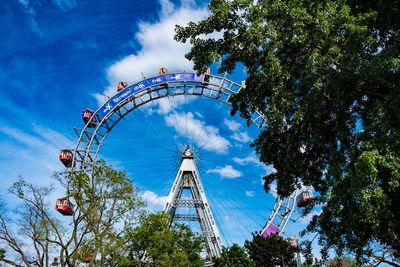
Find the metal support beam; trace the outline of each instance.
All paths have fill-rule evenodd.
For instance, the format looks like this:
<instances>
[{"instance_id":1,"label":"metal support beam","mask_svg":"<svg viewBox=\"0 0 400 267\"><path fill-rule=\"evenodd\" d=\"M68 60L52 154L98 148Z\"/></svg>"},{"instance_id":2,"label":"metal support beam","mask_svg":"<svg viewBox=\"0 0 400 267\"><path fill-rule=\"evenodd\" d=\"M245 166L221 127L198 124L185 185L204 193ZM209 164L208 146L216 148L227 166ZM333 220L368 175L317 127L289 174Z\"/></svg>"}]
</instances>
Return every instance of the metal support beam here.
<instances>
[{"instance_id":1,"label":"metal support beam","mask_svg":"<svg viewBox=\"0 0 400 267\"><path fill-rule=\"evenodd\" d=\"M222 244L219 232L206 197L194 159L194 154L190 148L187 146L182 155L182 162L179 170L170 192L167 202L164 208L165 212L170 214L173 220L195 221L199 222L202 233L206 240L206 248L209 258L221 256ZM193 208L196 210L196 214L176 214L178 207ZM183 189L190 190L192 198L190 199L181 199Z\"/></svg>"}]
</instances>

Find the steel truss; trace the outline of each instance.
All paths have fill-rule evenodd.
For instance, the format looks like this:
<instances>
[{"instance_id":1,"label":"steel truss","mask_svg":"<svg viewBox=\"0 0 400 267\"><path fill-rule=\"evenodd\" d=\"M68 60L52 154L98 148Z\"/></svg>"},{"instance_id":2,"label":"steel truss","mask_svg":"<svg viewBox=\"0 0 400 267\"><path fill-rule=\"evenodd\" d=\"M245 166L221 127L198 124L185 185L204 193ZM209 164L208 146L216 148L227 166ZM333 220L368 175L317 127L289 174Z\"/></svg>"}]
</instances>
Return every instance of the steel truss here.
<instances>
[{"instance_id":1,"label":"steel truss","mask_svg":"<svg viewBox=\"0 0 400 267\"><path fill-rule=\"evenodd\" d=\"M262 236L266 237L273 234L283 234L285 227L290 219L292 214L295 209L296 204L296 200L298 193L297 188L289 197L285 198L280 198L278 195L275 201L273 210L266 224L262 230L261 233Z\"/></svg>"},{"instance_id":2,"label":"steel truss","mask_svg":"<svg viewBox=\"0 0 400 267\"><path fill-rule=\"evenodd\" d=\"M187 146L182 155L182 162L170 192L166 203L164 209L166 213L170 214L172 220L179 221L198 221L203 235L206 240L206 247L207 253L210 259L214 257L219 257L222 250L222 244L219 232L216 224L214 220L212 212L207 200L199 174L194 159L193 151ZM196 214L177 214L178 207L193 208L196 210ZM192 199L182 199L182 194L184 189L190 190Z\"/></svg>"}]
</instances>

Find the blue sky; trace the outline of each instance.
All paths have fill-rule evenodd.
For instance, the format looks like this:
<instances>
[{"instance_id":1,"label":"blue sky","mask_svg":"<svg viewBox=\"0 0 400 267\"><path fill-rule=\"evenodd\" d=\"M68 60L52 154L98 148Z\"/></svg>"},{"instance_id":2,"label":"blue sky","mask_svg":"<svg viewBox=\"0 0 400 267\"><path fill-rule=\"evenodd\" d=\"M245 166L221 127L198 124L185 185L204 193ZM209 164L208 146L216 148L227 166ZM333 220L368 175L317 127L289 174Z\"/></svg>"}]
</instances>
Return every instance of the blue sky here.
<instances>
[{"instance_id":1,"label":"blue sky","mask_svg":"<svg viewBox=\"0 0 400 267\"><path fill-rule=\"evenodd\" d=\"M30 181L44 185L52 183L51 174L64 168L58 160L58 150L64 148L72 148L77 140L72 127L82 127L81 113L84 108L97 109L104 100L103 94L112 95L117 81L122 80L133 82L141 79L142 75L154 75L162 65L173 71L191 70L192 64L183 57L190 46L173 41L174 25L204 18L208 13L206 3L187 0L177 1L91 1L69 0L20 0L0 2L0 9L0 70L1 93L0 110L0 170L1 192L3 200L11 200L6 190L20 175ZM99 154L116 168L127 171L148 202L151 209L161 209L178 169L179 150L184 143L193 143L200 158L199 167L204 186L220 229L225 246L235 242L241 244L264 225L273 206L274 195L263 191L261 177L271 169L261 164L249 146L258 131L254 126L247 127L243 119L229 116L229 106L204 98L179 97L155 102L134 111L116 126L105 142ZM306 218L287 225L288 236L296 233L305 226ZM239 70L228 78L238 82L245 78L244 72ZM54 199L63 192L55 191Z\"/></svg>"}]
</instances>

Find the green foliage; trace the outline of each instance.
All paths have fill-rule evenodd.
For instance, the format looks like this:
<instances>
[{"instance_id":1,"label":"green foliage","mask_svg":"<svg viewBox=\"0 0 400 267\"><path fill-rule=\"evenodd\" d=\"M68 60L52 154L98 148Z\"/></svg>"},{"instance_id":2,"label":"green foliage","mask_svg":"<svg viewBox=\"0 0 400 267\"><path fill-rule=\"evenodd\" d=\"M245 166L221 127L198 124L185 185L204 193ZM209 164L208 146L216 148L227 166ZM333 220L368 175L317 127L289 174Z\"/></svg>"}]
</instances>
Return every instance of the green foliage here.
<instances>
[{"instance_id":1,"label":"green foliage","mask_svg":"<svg viewBox=\"0 0 400 267\"><path fill-rule=\"evenodd\" d=\"M243 248L236 244L233 244L231 247L227 248L223 248L221 255L219 258L214 259L215 266L218 267L233 267L231 266L240 267L251 267L255 266L253 262L250 259Z\"/></svg>"},{"instance_id":2,"label":"green foliage","mask_svg":"<svg viewBox=\"0 0 400 267\"><path fill-rule=\"evenodd\" d=\"M400 211L397 204L400 203L399 189L400 175L400 160L394 153L389 150L382 153L377 149L368 148L362 152L350 167L348 172L344 174L341 178L336 180L332 187L331 196L326 206L323 207L323 212L318 220L313 220L308 229L315 229L324 234L321 239L329 246L337 246L339 251L348 248L356 253L356 256L360 258L364 253L370 256L378 256L374 254L373 247L368 247L370 240L375 238L386 244L390 244L392 248L392 254L399 259L400 244L399 240L400 236L400 220ZM363 250L364 246L368 248Z\"/></svg>"},{"instance_id":3,"label":"green foliage","mask_svg":"<svg viewBox=\"0 0 400 267\"><path fill-rule=\"evenodd\" d=\"M321 215L317 216L307 230L319 232L320 242L325 248L334 247L340 252L344 250L355 253L359 261L376 255L374 248L379 247L394 257L395 261L400 261L399 213L400 169L398 162L400 155L400 92L399 85L400 57L400 20L398 15L400 1L379 1L343 0L339 1L275 0L252 1L248 0L212 0L209 5L211 13L207 19L184 26L177 26L175 39L182 42L190 41L193 47L186 57L194 62L196 70L200 72L216 61L221 60L219 71L233 71L239 63L245 67L247 74L246 87L232 99L233 113L239 111L246 119L256 108L265 115L267 125L253 144L262 162L275 167L276 172L265 176L265 190L269 190L272 182L277 181L278 194L286 196L302 184L313 187L317 192L318 197L304 212L310 211L313 205L326 204ZM207 34L220 33L220 39L208 38Z\"/></svg>"},{"instance_id":4,"label":"green foliage","mask_svg":"<svg viewBox=\"0 0 400 267\"><path fill-rule=\"evenodd\" d=\"M305 264L306 266L311 265L312 267L313 261L312 244L312 242L310 241L304 241L303 243L302 241L301 247L300 245L302 255L305 259Z\"/></svg>"},{"instance_id":5,"label":"green foliage","mask_svg":"<svg viewBox=\"0 0 400 267\"><path fill-rule=\"evenodd\" d=\"M353 259L346 257L338 257L331 260L329 260L327 266L330 267L360 267L360 265Z\"/></svg>"},{"instance_id":6,"label":"green foliage","mask_svg":"<svg viewBox=\"0 0 400 267\"><path fill-rule=\"evenodd\" d=\"M295 257L295 250L288 241L284 239L278 235L273 235L267 238L265 238L257 234L253 234L253 241L246 241L244 246L252 261L254 262L255 266L296 266Z\"/></svg>"},{"instance_id":7,"label":"green foliage","mask_svg":"<svg viewBox=\"0 0 400 267\"><path fill-rule=\"evenodd\" d=\"M146 261L150 264L142 266L202 266L203 264L199 254L203 248L204 242L203 238L193 232L186 226L178 224L172 224L170 227L170 219L169 215L162 213L148 215L142 218L139 226L132 229L126 234L128 239L124 246L128 251L128 256L124 258L119 259L119 266L140 266Z\"/></svg>"}]
</instances>

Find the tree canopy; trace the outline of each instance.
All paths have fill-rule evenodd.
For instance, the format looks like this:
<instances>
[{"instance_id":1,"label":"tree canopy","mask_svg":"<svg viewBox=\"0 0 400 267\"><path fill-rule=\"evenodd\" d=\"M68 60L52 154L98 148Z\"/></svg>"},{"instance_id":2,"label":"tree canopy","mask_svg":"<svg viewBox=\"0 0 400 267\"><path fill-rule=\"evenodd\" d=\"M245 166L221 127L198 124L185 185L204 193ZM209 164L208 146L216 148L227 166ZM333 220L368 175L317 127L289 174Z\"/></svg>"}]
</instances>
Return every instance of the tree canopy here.
<instances>
[{"instance_id":1,"label":"tree canopy","mask_svg":"<svg viewBox=\"0 0 400 267\"><path fill-rule=\"evenodd\" d=\"M310 211L313 205L323 204L321 214L315 217L308 230L319 232L320 238L319 243L325 247L355 253L359 262L376 254L375 248L382 249L393 258L392 263L400 260L400 214L399 198L400 190L400 101L399 77L400 63L399 1L328 0L324 1L292 0L212 0L209 4L210 14L206 19L183 26L177 26L175 40L182 42L190 41L193 49L185 56L194 62L195 69L201 72L216 61L220 61L219 72L231 72L240 65L244 67L247 75L246 85L232 100L232 113L239 111L246 119L256 109L264 114L266 122L259 137L253 143L261 161L268 165L272 164L277 171L264 176L265 190L269 190L272 182L276 182L279 195L286 196L302 185L312 187L317 193L317 197L305 211Z\"/></svg>"},{"instance_id":2,"label":"tree canopy","mask_svg":"<svg viewBox=\"0 0 400 267\"><path fill-rule=\"evenodd\" d=\"M180 266L184 267L191 266L203 266L203 262L199 254L203 250L204 244L203 237L192 232L187 226L173 223L171 226L171 219L169 215L164 213L158 213L156 214L150 214L142 218L139 225L126 233L128 240L124 245L127 252L127 256L119 259L119 266Z\"/></svg>"},{"instance_id":3,"label":"tree canopy","mask_svg":"<svg viewBox=\"0 0 400 267\"><path fill-rule=\"evenodd\" d=\"M292 246L290 242L286 240L282 237L278 235L272 235L266 238L265 238L258 234L253 234L253 239L250 241L246 241L244 246L251 259L255 264L255 266L296 266L295 257L295 250Z\"/></svg>"},{"instance_id":4,"label":"tree canopy","mask_svg":"<svg viewBox=\"0 0 400 267\"><path fill-rule=\"evenodd\" d=\"M345 257L339 257L329 260L327 266L330 267L360 267L360 265L353 259Z\"/></svg>"},{"instance_id":5,"label":"tree canopy","mask_svg":"<svg viewBox=\"0 0 400 267\"><path fill-rule=\"evenodd\" d=\"M214 259L214 263L216 267L229 267L233 266L238 267L251 267L255 266L243 248L236 244L234 244L230 247L226 248L224 247L222 250L221 256L218 258Z\"/></svg>"}]
</instances>

